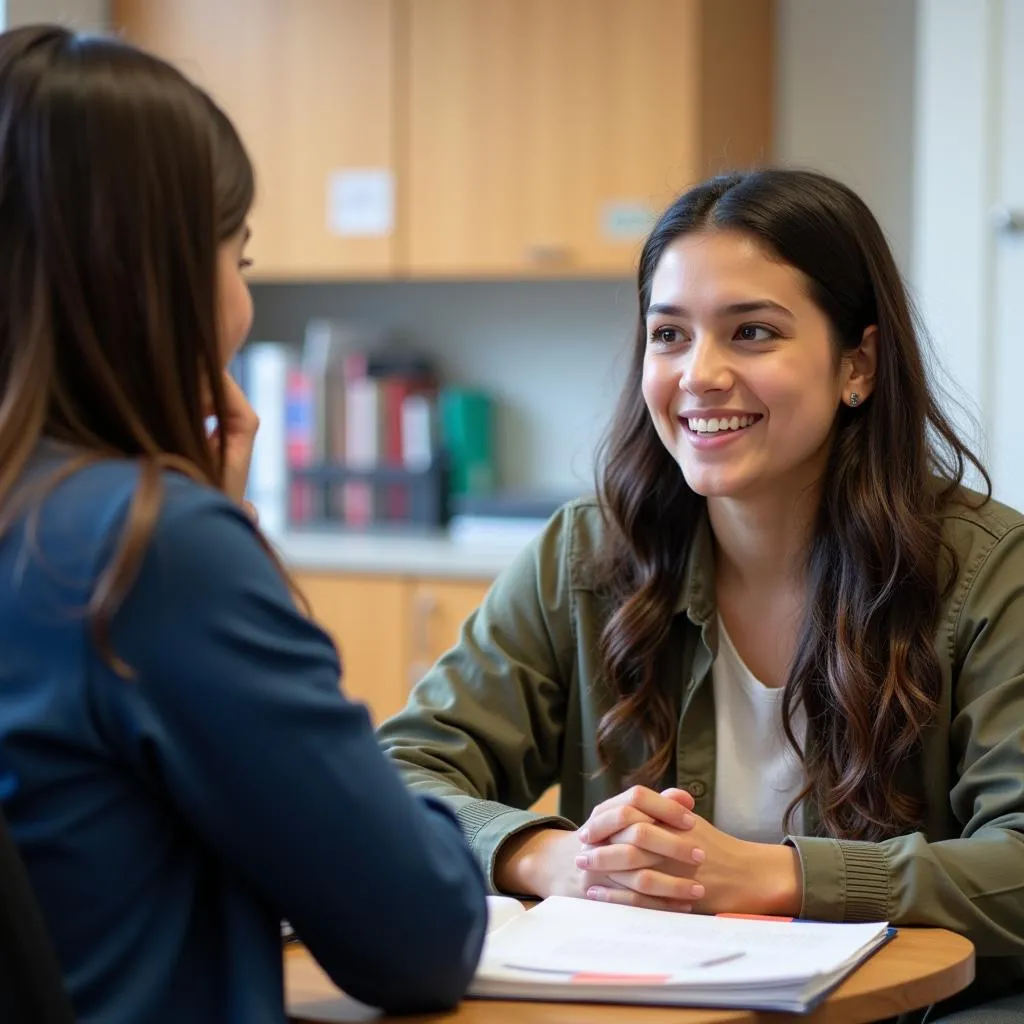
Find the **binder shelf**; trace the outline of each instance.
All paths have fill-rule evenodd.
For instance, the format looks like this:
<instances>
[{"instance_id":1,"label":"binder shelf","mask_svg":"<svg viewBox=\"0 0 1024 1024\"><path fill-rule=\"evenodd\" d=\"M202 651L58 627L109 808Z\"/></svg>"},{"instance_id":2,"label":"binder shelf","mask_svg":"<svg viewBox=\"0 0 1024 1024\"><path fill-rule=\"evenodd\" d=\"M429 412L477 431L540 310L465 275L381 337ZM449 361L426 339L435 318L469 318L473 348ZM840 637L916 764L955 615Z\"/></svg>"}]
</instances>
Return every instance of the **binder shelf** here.
<instances>
[{"instance_id":1,"label":"binder shelf","mask_svg":"<svg viewBox=\"0 0 1024 1024\"><path fill-rule=\"evenodd\" d=\"M438 529L447 526L450 513L448 459L440 455L423 468L388 465L358 467L340 463L322 463L290 468L289 527L301 529L350 529L362 531L404 529Z\"/></svg>"}]
</instances>

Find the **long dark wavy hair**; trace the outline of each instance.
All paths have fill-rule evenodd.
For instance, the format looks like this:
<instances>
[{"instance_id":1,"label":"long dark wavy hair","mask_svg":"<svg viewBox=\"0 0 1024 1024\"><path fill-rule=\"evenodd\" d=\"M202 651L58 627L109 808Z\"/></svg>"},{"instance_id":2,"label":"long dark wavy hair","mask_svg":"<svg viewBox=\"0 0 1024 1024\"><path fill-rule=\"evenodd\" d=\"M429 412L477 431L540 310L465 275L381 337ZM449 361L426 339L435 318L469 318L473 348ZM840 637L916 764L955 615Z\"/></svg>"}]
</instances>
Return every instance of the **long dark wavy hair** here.
<instances>
[{"instance_id":1,"label":"long dark wavy hair","mask_svg":"<svg viewBox=\"0 0 1024 1024\"><path fill-rule=\"evenodd\" d=\"M639 320L628 378L601 456L598 490L610 536L609 554L598 575L616 607L600 639L603 667L619 698L598 726L598 752L607 769L618 741L639 729L649 756L628 781L656 785L674 761L678 708L658 670L688 552L706 500L690 488L655 431L642 396L641 382L652 277L667 246L689 232L719 229L741 232L806 277L813 300L829 320L838 356L859 346L866 327L878 327L878 364L874 391L863 407L839 409L807 562L807 610L783 701L784 730L804 761L806 786L792 806L811 794L827 835L873 841L918 827L924 810L914 787L903 783L905 762L920 750L921 737L938 704L940 669L933 641L940 601L950 581L943 569L942 509L958 493L969 462L989 484L984 469L940 409L927 377L912 307L883 233L869 209L847 186L809 171L768 169L714 178L685 193L664 212L644 245L638 271ZM791 715L801 702L810 723L806 745L792 733Z\"/></svg>"},{"instance_id":2,"label":"long dark wavy hair","mask_svg":"<svg viewBox=\"0 0 1024 1024\"><path fill-rule=\"evenodd\" d=\"M218 327L217 256L219 245L241 230L254 198L254 173L238 134L209 97L171 66L116 39L75 35L59 26L24 27L0 34L0 525L8 525L27 502L23 476L42 439L58 442L75 454L46 486L99 459L129 459L139 464L140 480L116 551L92 596L89 610L98 643L114 661L106 641L110 618L138 571L161 506L163 471L171 468L216 488L223 482L224 450L210 445L204 424L208 404L221 422L226 410Z\"/></svg>"}]
</instances>

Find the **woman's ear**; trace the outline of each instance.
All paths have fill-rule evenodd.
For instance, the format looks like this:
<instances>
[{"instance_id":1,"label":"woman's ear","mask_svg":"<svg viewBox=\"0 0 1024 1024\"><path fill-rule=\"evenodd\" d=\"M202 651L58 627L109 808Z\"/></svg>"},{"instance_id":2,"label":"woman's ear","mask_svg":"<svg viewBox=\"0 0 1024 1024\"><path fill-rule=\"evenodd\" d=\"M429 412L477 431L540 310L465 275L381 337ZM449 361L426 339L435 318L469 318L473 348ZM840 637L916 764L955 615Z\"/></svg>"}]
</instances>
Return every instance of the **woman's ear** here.
<instances>
[{"instance_id":1,"label":"woman's ear","mask_svg":"<svg viewBox=\"0 0 1024 1024\"><path fill-rule=\"evenodd\" d=\"M843 355L844 376L842 399L845 404L856 406L868 398L874 390L877 364L877 349L879 333L877 325L871 325L864 330L860 345L852 351Z\"/></svg>"}]
</instances>

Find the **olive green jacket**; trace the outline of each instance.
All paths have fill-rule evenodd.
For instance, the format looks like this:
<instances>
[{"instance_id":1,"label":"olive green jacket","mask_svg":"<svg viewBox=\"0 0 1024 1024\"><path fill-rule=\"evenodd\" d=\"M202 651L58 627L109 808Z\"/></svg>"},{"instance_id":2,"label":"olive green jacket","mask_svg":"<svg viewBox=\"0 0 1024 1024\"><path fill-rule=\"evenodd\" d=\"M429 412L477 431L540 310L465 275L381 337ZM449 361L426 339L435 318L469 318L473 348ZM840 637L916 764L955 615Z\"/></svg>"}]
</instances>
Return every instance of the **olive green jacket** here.
<instances>
[{"instance_id":1,"label":"olive green jacket","mask_svg":"<svg viewBox=\"0 0 1024 1024\"><path fill-rule=\"evenodd\" d=\"M924 830L876 843L838 840L821 836L814 806L804 806L805 835L788 837L799 853L803 875L803 917L831 921L887 920L897 925L937 925L962 933L974 942L979 957L1000 959L979 966L979 997L1024 987L1024 517L993 501L976 510L959 506L944 517L944 533L957 555L958 573L938 617L935 642L942 673L942 690L934 723L925 733L923 755L915 767L927 806ZM602 543L602 520L595 500L582 500L566 505L495 583L481 607L464 625L459 641L416 686L405 709L380 727L379 739L412 788L447 798L493 887L495 855L510 835L543 821L562 828L584 821L596 804L626 788L616 772L600 773L595 747L595 728L615 697L599 673L598 640L611 609L593 588L591 569ZM697 529L669 636L665 670L679 702L675 767L662 783L686 788L695 798L697 813L712 821L715 791L715 719L710 671L717 645L713 553L706 517ZM525 810L554 783L559 783L562 818L548 819ZM626 748L623 764L640 764L645 756L638 739L635 749Z\"/></svg>"}]
</instances>

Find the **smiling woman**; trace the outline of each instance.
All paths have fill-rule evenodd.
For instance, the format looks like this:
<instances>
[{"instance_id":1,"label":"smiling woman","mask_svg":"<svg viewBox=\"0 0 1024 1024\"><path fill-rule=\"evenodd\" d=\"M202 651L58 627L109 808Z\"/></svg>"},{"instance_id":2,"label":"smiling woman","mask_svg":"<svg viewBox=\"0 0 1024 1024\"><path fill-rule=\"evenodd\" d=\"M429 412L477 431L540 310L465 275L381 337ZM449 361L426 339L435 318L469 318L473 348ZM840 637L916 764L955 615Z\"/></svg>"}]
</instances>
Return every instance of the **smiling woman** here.
<instances>
[{"instance_id":1,"label":"smiling woman","mask_svg":"<svg viewBox=\"0 0 1024 1024\"><path fill-rule=\"evenodd\" d=\"M828 319L812 299L801 271L779 261L747 234L730 230L703 230L681 236L666 247L651 281L642 390L658 437L678 463L690 488L706 497L752 498L758 491L811 486L824 474L837 408L844 393L870 394L878 329L867 328L860 347L839 360Z\"/></svg>"},{"instance_id":2,"label":"smiling woman","mask_svg":"<svg viewBox=\"0 0 1024 1024\"><path fill-rule=\"evenodd\" d=\"M405 710L382 726L378 736L413 788L444 797L456 812L495 890L524 894L556 894L698 913L730 911L944 926L969 936L982 956L969 1002L1024 984L1024 646L1024 516L962 486L965 465L976 460L954 432L930 390L909 299L873 214L848 187L808 171L766 170L712 179L681 196L659 219L641 254L633 354L599 469L598 496L568 504L494 586L453 647L416 687ZM553 782L561 785L561 817L542 817L526 809Z\"/></svg>"}]
</instances>

